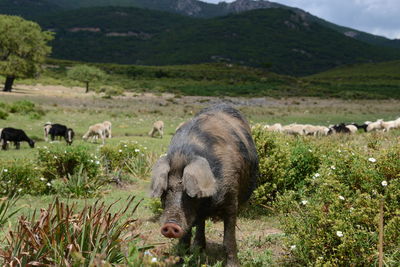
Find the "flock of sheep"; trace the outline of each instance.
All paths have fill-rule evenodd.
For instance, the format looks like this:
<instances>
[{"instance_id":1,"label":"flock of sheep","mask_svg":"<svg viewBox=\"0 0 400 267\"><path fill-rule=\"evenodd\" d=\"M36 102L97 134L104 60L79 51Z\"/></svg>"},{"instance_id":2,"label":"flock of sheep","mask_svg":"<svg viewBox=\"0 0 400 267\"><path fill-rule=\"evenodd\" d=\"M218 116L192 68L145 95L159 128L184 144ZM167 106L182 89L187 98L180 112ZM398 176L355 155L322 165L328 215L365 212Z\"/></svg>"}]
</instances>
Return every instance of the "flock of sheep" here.
<instances>
[{"instance_id":1,"label":"flock of sheep","mask_svg":"<svg viewBox=\"0 0 400 267\"><path fill-rule=\"evenodd\" d=\"M27 142L31 148L34 148L35 142L30 138L26 134L22 129L17 129L10 127L0 128L0 144L3 150L8 150L8 144L12 142L18 150L20 147L20 142ZM48 122L44 126L44 138L47 143L50 135L51 141L55 141L56 137L65 139L67 145L71 145L73 141L75 134L73 129L61 124ZM86 141L90 138L92 142L98 139L102 139L102 144L105 144L105 138L112 138L112 130L111 132L112 124L110 121L104 121L104 122L95 124L90 126L87 132L81 138ZM162 139L163 136L164 123L160 121L156 121L153 126L149 134L153 138L157 132Z\"/></svg>"},{"instance_id":2,"label":"flock of sheep","mask_svg":"<svg viewBox=\"0 0 400 267\"><path fill-rule=\"evenodd\" d=\"M378 130L382 130L386 132L390 131L392 129L396 129L400 128L400 117L395 120L389 121L384 121L380 119L374 122L368 121L361 125L354 123L349 124L343 123L332 125L328 127L324 126L319 126L308 124L298 124L296 123L283 126L279 123L271 125L257 125L257 127L262 127L265 131L278 132L295 135L304 135L323 136L332 134L337 133L350 133L348 134L356 133L358 129L362 129L366 132L369 132Z\"/></svg>"}]
</instances>

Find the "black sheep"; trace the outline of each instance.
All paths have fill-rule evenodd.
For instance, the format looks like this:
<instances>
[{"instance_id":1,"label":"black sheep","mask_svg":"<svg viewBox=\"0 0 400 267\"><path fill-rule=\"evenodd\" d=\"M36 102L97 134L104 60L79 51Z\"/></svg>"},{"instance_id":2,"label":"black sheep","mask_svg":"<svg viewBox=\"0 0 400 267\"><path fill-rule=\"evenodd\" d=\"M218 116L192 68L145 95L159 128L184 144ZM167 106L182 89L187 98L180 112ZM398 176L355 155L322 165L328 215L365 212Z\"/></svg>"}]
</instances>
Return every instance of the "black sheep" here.
<instances>
[{"instance_id":1,"label":"black sheep","mask_svg":"<svg viewBox=\"0 0 400 267\"><path fill-rule=\"evenodd\" d=\"M28 143L31 148L35 148L34 147L35 142L27 136L25 132L22 130L9 127L7 127L2 130L0 139L2 142L2 148L3 150L7 150L7 146L8 142L14 142L16 149L20 149L20 142L23 141L29 142Z\"/></svg>"},{"instance_id":2,"label":"black sheep","mask_svg":"<svg viewBox=\"0 0 400 267\"><path fill-rule=\"evenodd\" d=\"M56 136L63 137L65 137L64 138L68 145L70 145L72 144L74 135L74 131L70 128L68 128L64 125L58 124L52 124L51 127L48 132L51 137L51 140L54 141Z\"/></svg>"}]
</instances>

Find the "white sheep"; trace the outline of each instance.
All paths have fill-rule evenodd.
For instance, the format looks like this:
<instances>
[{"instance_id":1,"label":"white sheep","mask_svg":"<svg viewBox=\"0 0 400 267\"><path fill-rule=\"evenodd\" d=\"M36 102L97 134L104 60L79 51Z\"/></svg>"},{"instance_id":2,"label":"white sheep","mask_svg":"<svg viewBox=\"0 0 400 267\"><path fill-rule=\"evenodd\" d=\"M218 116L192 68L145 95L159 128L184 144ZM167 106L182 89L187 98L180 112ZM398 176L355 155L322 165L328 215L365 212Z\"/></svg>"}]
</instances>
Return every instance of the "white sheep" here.
<instances>
[{"instance_id":1,"label":"white sheep","mask_svg":"<svg viewBox=\"0 0 400 267\"><path fill-rule=\"evenodd\" d=\"M282 132L283 130L283 128L281 124L280 123L276 123L266 128L267 131L276 132Z\"/></svg>"},{"instance_id":2,"label":"white sheep","mask_svg":"<svg viewBox=\"0 0 400 267\"><path fill-rule=\"evenodd\" d=\"M344 126L348 129L349 129L350 132L348 133L352 134L356 133L358 130L358 129L355 125L351 125L352 124Z\"/></svg>"},{"instance_id":3,"label":"white sheep","mask_svg":"<svg viewBox=\"0 0 400 267\"><path fill-rule=\"evenodd\" d=\"M90 126L88 130L82 138L83 140L87 140L90 137L92 137L92 143L97 137L102 139L102 142L104 145L105 141L105 131L106 131L103 123L97 123L97 124Z\"/></svg>"},{"instance_id":4,"label":"white sheep","mask_svg":"<svg viewBox=\"0 0 400 267\"><path fill-rule=\"evenodd\" d=\"M295 135L304 135L304 125L298 124L292 124L284 126L283 125L282 131L285 133Z\"/></svg>"},{"instance_id":5,"label":"white sheep","mask_svg":"<svg viewBox=\"0 0 400 267\"><path fill-rule=\"evenodd\" d=\"M325 136L328 135L329 129L328 127L322 126L315 126L317 127L317 131L315 135L321 136Z\"/></svg>"},{"instance_id":6,"label":"white sheep","mask_svg":"<svg viewBox=\"0 0 400 267\"><path fill-rule=\"evenodd\" d=\"M111 138L112 136L111 130L112 124L110 121L104 121L103 123L105 130L105 137Z\"/></svg>"},{"instance_id":7,"label":"white sheep","mask_svg":"<svg viewBox=\"0 0 400 267\"><path fill-rule=\"evenodd\" d=\"M154 123L152 129L148 134L149 136L154 137L154 136L157 131L162 139L163 136L164 122L160 120L155 122ZM182 123L181 127L183 125Z\"/></svg>"},{"instance_id":8,"label":"white sheep","mask_svg":"<svg viewBox=\"0 0 400 267\"><path fill-rule=\"evenodd\" d=\"M372 122L368 124L367 128L367 132L374 131L374 130L378 130L382 129L382 124L383 120L381 119L377 120L376 122Z\"/></svg>"}]
</instances>

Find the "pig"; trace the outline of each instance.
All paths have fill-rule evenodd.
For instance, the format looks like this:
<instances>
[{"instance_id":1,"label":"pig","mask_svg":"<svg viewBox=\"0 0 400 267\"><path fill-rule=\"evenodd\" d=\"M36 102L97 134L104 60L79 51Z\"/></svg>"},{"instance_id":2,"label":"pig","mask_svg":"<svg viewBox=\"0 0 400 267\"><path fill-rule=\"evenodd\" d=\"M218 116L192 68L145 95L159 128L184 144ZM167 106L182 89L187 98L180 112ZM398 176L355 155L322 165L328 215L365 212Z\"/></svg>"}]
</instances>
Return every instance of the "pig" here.
<instances>
[{"instance_id":1,"label":"pig","mask_svg":"<svg viewBox=\"0 0 400 267\"><path fill-rule=\"evenodd\" d=\"M206 245L205 232L205 219L211 218L224 220L224 232L223 245L225 250L227 266L239 266L235 233L238 207L249 199L255 187L259 171L257 153L248 122L239 111L227 105L223 104L203 109L194 118L183 125L177 130L172 139L167 154L159 159L153 167L152 172L151 196L160 198L164 209L160 219L162 225L161 234L168 238L180 238L179 244L189 248L191 240L192 227L197 227L193 245L204 249Z\"/></svg>"}]
</instances>

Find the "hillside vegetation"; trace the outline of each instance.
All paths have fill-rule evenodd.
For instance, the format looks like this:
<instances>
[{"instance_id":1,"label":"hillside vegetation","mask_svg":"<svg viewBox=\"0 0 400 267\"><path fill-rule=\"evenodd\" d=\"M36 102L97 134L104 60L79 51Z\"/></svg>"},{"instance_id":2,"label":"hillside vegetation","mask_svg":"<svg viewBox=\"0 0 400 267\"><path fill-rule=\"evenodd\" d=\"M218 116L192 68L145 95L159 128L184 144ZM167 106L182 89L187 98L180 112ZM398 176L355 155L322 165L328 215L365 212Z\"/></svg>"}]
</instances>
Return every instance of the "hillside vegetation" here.
<instances>
[{"instance_id":1,"label":"hillside vegetation","mask_svg":"<svg viewBox=\"0 0 400 267\"><path fill-rule=\"evenodd\" d=\"M367 99L382 98L400 98L400 74L398 73L399 61L374 64L364 64L345 67L311 76L300 78L277 74L264 69L254 68L224 63L213 63L193 65L151 66L107 64L89 64L101 69L107 74L104 79L93 83L93 88L98 92L103 92L110 96L123 93L124 90L134 92L173 93L177 95L220 96L245 96L249 97L262 96L282 97L299 96L307 96ZM84 84L70 79L67 75L67 70L71 67L85 63L72 61L49 59L46 64L44 73L37 79L16 80L17 84L34 84L74 86L84 86Z\"/></svg>"},{"instance_id":2,"label":"hillside vegetation","mask_svg":"<svg viewBox=\"0 0 400 267\"><path fill-rule=\"evenodd\" d=\"M275 72L294 75L306 75L329 69L340 65L353 63L388 60L400 58L400 50L374 46L355 40L303 17L290 10L276 9L255 10L235 15L210 19L197 19L154 11L132 8L108 7L73 10L42 18L38 21L44 28L56 31L56 36L53 44L53 57L92 62L107 62L129 64L156 65L195 64L209 62L226 62L252 66L264 66Z\"/></svg>"},{"instance_id":3,"label":"hillside vegetation","mask_svg":"<svg viewBox=\"0 0 400 267\"><path fill-rule=\"evenodd\" d=\"M400 93L399 89L400 87L400 60L387 62L352 65L336 68L331 70L307 77L305 80L310 81L314 88L322 88L329 94L330 91L333 95L352 98L365 97L372 98L381 98L386 96L399 97Z\"/></svg>"}]
</instances>

